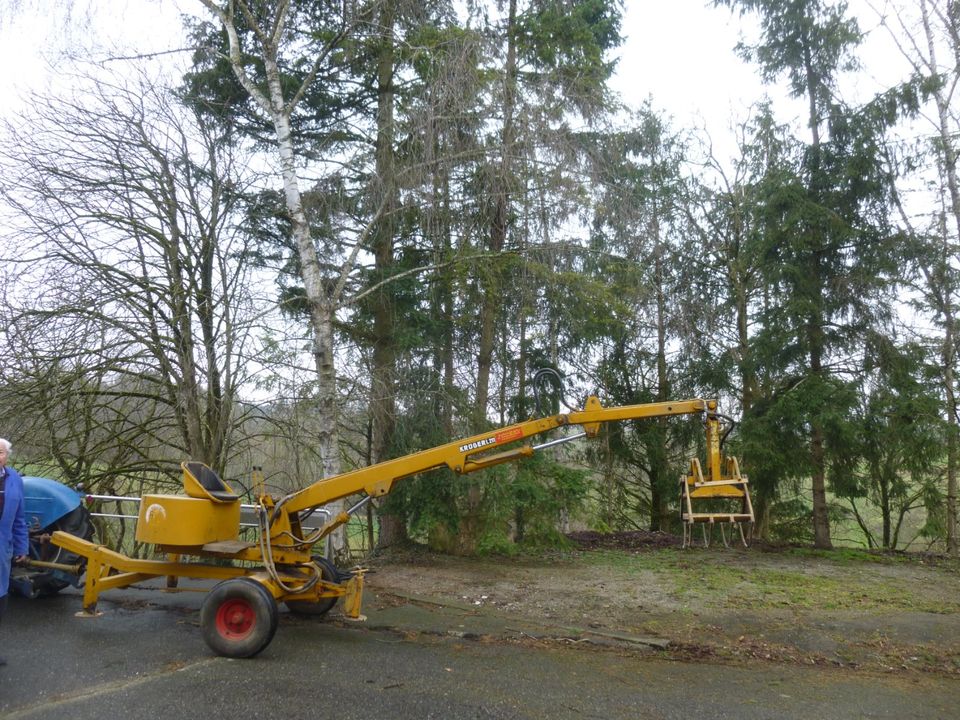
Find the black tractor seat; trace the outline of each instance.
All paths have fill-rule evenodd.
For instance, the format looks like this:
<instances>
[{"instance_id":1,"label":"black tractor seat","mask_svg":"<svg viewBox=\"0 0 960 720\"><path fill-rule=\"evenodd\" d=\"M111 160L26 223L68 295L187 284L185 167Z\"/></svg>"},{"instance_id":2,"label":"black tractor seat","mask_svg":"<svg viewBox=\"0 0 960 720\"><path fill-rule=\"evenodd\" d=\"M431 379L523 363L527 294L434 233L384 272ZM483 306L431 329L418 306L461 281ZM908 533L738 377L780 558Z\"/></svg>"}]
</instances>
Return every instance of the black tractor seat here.
<instances>
[{"instance_id":1,"label":"black tractor seat","mask_svg":"<svg viewBox=\"0 0 960 720\"><path fill-rule=\"evenodd\" d=\"M240 500L238 494L221 479L219 475L211 468L203 463L194 461L188 461L181 464L184 475L184 485L187 495L193 497L205 497L218 502L232 502Z\"/></svg>"}]
</instances>

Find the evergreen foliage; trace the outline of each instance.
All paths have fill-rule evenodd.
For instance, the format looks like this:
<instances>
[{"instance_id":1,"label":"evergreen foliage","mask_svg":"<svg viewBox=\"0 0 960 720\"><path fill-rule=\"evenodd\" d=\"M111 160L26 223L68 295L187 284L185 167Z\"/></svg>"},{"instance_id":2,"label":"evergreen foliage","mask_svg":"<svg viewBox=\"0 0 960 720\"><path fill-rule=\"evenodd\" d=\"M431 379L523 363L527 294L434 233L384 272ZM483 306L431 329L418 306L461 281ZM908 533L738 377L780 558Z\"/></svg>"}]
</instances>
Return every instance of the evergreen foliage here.
<instances>
[{"instance_id":1,"label":"evergreen foliage","mask_svg":"<svg viewBox=\"0 0 960 720\"><path fill-rule=\"evenodd\" d=\"M175 451L207 452L228 477L272 463L271 479L284 488L303 486L331 467L316 443L337 422L336 460L344 469L401 456L497 426L564 410L594 393L608 406L713 396L740 424L727 440L751 480L760 538L830 545L839 527L864 545L893 549L916 540L955 543L957 235L960 221L955 118L941 112L937 138L904 145L890 131L934 105L948 110L957 70L915 63L913 75L859 106L843 101L841 79L859 71L856 51L863 32L843 2L799 0L715 0L715 4L758 19L760 34L737 48L768 83L782 82L807 107L800 127L782 122L767 99L742 120L734 159L702 152L703 134L677 125L652 99L628 113L608 88L622 36L619 0L389 0L292 2L273 48L295 156L284 177L302 187L302 219L291 211L289 188L273 178L241 185L228 176L214 200L195 192L170 217L199 217L189 225L149 217L137 183L109 185L138 162L138 154L118 141L100 187L84 186L81 172L67 178L53 123L29 142L11 126L2 194L33 223L11 222L10 240L71 247L96 238L94 225L57 225L57 217L81 217L84 207L125 206L129 236L183 237L155 267L187 266L184 299L190 321L139 295L141 284L167 276L143 270L136 283L117 280L122 264L72 253L32 254L31 276L58 279L32 307L14 277L5 281L2 325L7 341L29 351L1 369L0 411L33 403L36 417L13 442L30 448L32 461L54 458L66 480L92 479L114 488L101 463L83 462L74 446L102 455L117 477L148 479L147 463L171 463ZM410 538L454 553L515 552L522 547L560 544L569 528L677 530L677 480L703 441L697 421L657 419L606 427L586 449L564 448L466 477L440 470L405 480L377 507L384 541ZM251 86L269 96L271 70L256 28L281 5L258 0L234 17L249 85L238 79L224 25L193 18L187 28L197 47L192 66L166 98L209 143L202 162L159 141L150 159L192 188L216 183L219 157L249 158L252 166L276 167L277 120L251 97ZM166 385L144 367L143 352L110 356L112 338L151 334L125 303L157 314L150 356L161 366L167 354L209 368L177 395L177 368L166 370ZM209 289L199 286L203 262L232 270L250 293L224 286L240 306L212 308ZM310 363L318 302L331 319L333 388ZM535 403L535 372L554 367L567 377L549 402ZM903 184L932 177L919 222L906 208ZM81 316L97 358L84 357L67 328ZM261 403L242 405L242 377L255 371ZM308 291L305 237L315 248L319 281ZM204 211L223 208L217 227L204 228ZM188 329L208 333L191 356ZM96 126L95 111L77 106L70 112ZM138 405L132 401L160 383L165 391ZM214 378L223 348L231 377ZM228 231L245 242L228 252ZM179 293L175 276L163 293Z\"/></svg>"}]
</instances>

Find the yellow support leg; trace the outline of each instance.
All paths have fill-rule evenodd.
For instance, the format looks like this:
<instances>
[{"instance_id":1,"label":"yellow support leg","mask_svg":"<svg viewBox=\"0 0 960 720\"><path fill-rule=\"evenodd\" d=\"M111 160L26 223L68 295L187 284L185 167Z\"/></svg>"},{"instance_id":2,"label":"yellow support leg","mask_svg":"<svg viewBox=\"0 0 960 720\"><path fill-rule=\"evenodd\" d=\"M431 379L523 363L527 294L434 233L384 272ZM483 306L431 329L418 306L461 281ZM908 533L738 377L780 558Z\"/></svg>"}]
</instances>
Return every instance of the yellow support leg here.
<instances>
[{"instance_id":1,"label":"yellow support leg","mask_svg":"<svg viewBox=\"0 0 960 720\"><path fill-rule=\"evenodd\" d=\"M346 590L343 601L343 611L347 618L358 621L363 621L367 618L359 612L361 611L365 569L359 569L354 571L354 575L345 583Z\"/></svg>"}]
</instances>

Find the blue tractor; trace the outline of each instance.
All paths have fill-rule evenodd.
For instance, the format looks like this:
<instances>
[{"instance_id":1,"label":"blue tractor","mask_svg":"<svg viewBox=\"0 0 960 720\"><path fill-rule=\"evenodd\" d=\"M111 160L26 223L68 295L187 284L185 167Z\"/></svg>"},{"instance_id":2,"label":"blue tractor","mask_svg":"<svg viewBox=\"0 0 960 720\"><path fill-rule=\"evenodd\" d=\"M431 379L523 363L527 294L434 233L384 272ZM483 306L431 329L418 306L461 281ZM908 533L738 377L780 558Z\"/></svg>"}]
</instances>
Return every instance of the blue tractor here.
<instances>
[{"instance_id":1,"label":"blue tractor","mask_svg":"<svg viewBox=\"0 0 960 720\"><path fill-rule=\"evenodd\" d=\"M39 477L23 476L26 521L30 538L30 566L12 568L10 589L29 598L55 594L70 585L79 587L86 560L49 542L53 531L61 530L89 541L93 537L94 529L90 514L84 504L82 495L75 490L55 480Z\"/></svg>"}]
</instances>

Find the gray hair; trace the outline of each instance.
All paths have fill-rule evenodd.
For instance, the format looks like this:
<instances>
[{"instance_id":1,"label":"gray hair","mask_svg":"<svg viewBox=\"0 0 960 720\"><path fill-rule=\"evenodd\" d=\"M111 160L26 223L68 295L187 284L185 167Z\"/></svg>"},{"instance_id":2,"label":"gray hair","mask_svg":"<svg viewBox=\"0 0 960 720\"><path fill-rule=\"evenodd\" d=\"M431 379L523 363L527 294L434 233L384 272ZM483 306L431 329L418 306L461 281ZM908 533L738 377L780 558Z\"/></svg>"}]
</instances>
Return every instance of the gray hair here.
<instances>
[{"instance_id":1,"label":"gray hair","mask_svg":"<svg viewBox=\"0 0 960 720\"><path fill-rule=\"evenodd\" d=\"M0 438L0 446L4 447L8 454L10 454L12 450L12 444L7 440L3 438Z\"/></svg>"}]
</instances>

